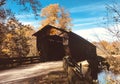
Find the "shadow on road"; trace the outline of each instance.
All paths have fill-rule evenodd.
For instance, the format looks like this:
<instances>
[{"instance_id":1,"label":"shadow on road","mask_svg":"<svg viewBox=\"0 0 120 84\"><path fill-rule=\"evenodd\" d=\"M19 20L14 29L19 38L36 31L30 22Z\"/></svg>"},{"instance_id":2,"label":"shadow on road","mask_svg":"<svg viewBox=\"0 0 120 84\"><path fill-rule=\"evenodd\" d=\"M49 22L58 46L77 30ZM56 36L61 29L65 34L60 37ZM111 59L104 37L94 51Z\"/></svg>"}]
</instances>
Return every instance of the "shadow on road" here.
<instances>
[{"instance_id":1,"label":"shadow on road","mask_svg":"<svg viewBox=\"0 0 120 84\"><path fill-rule=\"evenodd\" d=\"M6 83L3 84L68 84L67 79L67 74L62 70L59 71L51 71L50 73L39 76L34 77L21 80L17 81L13 81Z\"/></svg>"}]
</instances>

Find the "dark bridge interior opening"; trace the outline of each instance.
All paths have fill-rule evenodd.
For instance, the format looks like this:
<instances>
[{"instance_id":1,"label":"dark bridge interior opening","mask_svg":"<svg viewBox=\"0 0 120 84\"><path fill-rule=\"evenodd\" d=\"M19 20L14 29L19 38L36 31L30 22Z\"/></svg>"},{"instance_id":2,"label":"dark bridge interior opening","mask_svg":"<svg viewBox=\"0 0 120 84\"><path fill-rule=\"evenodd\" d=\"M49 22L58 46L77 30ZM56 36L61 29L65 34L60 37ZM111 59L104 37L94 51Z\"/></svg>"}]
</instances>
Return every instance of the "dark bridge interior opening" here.
<instances>
[{"instance_id":1,"label":"dark bridge interior opening","mask_svg":"<svg viewBox=\"0 0 120 84\"><path fill-rule=\"evenodd\" d=\"M48 56L49 54L48 59L51 61L58 60L62 60L62 59L65 55L64 48L62 42L62 38L56 35L52 35L54 36L49 36L48 39Z\"/></svg>"},{"instance_id":2,"label":"dark bridge interior opening","mask_svg":"<svg viewBox=\"0 0 120 84\"><path fill-rule=\"evenodd\" d=\"M56 29L53 31L54 28L52 26L48 25L49 26L46 26L34 34L32 35L36 36L37 40L37 48L39 52L40 58L41 56L41 61L55 61L62 60L65 55L65 53L63 43L63 38L60 36L58 35L62 32L58 32L53 34L54 31L56 31Z\"/></svg>"}]
</instances>

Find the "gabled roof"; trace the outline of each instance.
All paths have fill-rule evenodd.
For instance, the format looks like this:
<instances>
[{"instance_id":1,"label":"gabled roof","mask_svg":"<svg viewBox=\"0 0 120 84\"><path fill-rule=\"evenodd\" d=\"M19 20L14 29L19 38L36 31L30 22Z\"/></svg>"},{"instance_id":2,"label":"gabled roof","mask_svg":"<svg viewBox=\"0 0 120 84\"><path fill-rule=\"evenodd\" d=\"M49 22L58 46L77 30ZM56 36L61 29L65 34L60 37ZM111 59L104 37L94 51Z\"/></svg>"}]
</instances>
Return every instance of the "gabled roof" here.
<instances>
[{"instance_id":1,"label":"gabled roof","mask_svg":"<svg viewBox=\"0 0 120 84\"><path fill-rule=\"evenodd\" d=\"M42 29L33 34L33 36L41 36L42 32L44 32L52 28L56 29L63 32L68 33L69 36L71 36L72 35L72 38L74 38L74 39L78 39L77 41L79 40L79 41L81 41L89 45L94 46L94 45L82 37L74 33L74 32L71 32L71 31L68 32L69 31L63 30L62 28L57 28L58 27L52 26L52 25L47 25L43 27ZM69 38L70 38L70 37Z\"/></svg>"},{"instance_id":2,"label":"gabled roof","mask_svg":"<svg viewBox=\"0 0 120 84\"><path fill-rule=\"evenodd\" d=\"M33 34L33 36L38 36L39 34L52 28L56 29L60 31L68 33L68 32L60 28L58 28L54 26L50 25L47 25L45 26L40 30Z\"/></svg>"}]
</instances>

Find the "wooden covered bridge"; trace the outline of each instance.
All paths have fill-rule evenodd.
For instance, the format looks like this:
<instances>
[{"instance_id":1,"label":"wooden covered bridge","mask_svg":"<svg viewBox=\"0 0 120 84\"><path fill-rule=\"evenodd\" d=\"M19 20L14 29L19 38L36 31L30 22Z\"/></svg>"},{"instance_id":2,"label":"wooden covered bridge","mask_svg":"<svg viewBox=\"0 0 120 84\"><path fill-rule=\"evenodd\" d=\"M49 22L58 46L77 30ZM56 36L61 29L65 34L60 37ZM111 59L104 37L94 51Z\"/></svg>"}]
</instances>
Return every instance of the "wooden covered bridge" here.
<instances>
[{"instance_id":1,"label":"wooden covered bridge","mask_svg":"<svg viewBox=\"0 0 120 84\"><path fill-rule=\"evenodd\" d=\"M37 44L37 49L38 49L41 60L41 61L45 62L46 61L54 61L61 60L67 56L69 57L66 59L65 58L66 64L67 64L71 66L72 63L72 67L76 67L79 73L77 74L80 75L81 67L76 63L87 60L87 62L88 62L91 69L91 75L93 79L97 79L98 67L100 59L98 61L98 58L102 58L103 57L98 57L96 53L96 46L95 46L91 43L80 36L76 34L75 33L70 31L66 31L61 28L59 28L49 25L47 25L40 30L33 34L36 38ZM71 62L71 64L68 63ZM66 60L68 60L69 58L69 61Z\"/></svg>"},{"instance_id":2,"label":"wooden covered bridge","mask_svg":"<svg viewBox=\"0 0 120 84\"><path fill-rule=\"evenodd\" d=\"M93 59L97 56L96 51L96 46L95 46L91 43L86 40L80 36L79 36L73 32L69 31L66 31L61 28L57 28L53 26L49 25L47 25L40 30L33 34L35 37L36 35L37 43L37 48L39 52L39 56L40 55L42 60L45 61L49 61L62 60L65 55L70 55L76 62L81 61L88 59Z\"/></svg>"}]
</instances>

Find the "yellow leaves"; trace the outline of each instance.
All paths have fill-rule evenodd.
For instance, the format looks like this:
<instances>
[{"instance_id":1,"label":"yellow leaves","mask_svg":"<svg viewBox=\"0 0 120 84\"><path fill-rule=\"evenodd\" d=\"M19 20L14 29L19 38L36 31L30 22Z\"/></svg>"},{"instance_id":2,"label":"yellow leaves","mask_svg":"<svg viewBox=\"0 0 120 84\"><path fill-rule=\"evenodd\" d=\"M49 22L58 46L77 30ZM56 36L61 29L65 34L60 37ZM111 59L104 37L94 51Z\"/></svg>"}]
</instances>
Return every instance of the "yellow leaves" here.
<instances>
[{"instance_id":1,"label":"yellow leaves","mask_svg":"<svg viewBox=\"0 0 120 84\"><path fill-rule=\"evenodd\" d=\"M7 21L5 24L0 24L0 32L1 30L0 39L0 56L16 57L17 56L27 56L28 52L29 53L31 45L30 47L30 44L33 45L35 44L30 42L32 42L32 34L36 31L34 31L32 26L28 25L22 25L19 21L14 18L12 18L8 20Z\"/></svg>"},{"instance_id":2,"label":"yellow leaves","mask_svg":"<svg viewBox=\"0 0 120 84\"><path fill-rule=\"evenodd\" d=\"M33 30L31 26L27 25L23 25L16 20L12 19L7 22L5 27L3 28L1 26L1 29L4 29L6 28L6 32L2 33L5 35L0 36L3 38L2 41L0 37L0 44L3 46L0 46L1 50L0 51L0 55L3 56L5 56L3 55L11 57L20 56L25 56L29 53L30 45L29 47L30 43L30 42L28 44L28 40L29 42L31 37L33 33Z\"/></svg>"},{"instance_id":3,"label":"yellow leaves","mask_svg":"<svg viewBox=\"0 0 120 84\"><path fill-rule=\"evenodd\" d=\"M42 14L41 12L41 17L48 17L53 16L57 16L57 14L59 11L59 5L57 4L52 4L46 7L41 10Z\"/></svg>"},{"instance_id":4,"label":"yellow leaves","mask_svg":"<svg viewBox=\"0 0 120 84\"><path fill-rule=\"evenodd\" d=\"M109 43L108 42L103 40L104 41L100 41L100 44L104 46L105 48Z\"/></svg>"},{"instance_id":5,"label":"yellow leaves","mask_svg":"<svg viewBox=\"0 0 120 84\"><path fill-rule=\"evenodd\" d=\"M21 36L26 36L24 37L32 36L32 33L35 31L32 29L30 29L26 26L22 27L24 28L17 28L15 29L15 33L16 33Z\"/></svg>"},{"instance_id":6,"label":"yellow leaves","mask_svg":"<svg viewBox=\"0 0 120 84\"><path fill-rule=\"evenodd\" d=\"M48 24L53 25L55 26L56 24L56 22L58 18L58 14L60 10L59 5L57 4L52 4L46 7L41 10L41 17L45 17L46 19L41 22L42 26L44 26Z\"/></svg>"},{"instance_id":7,"label":"yellow leaves","mask_svg":"<svg viewBox=\"0 0 120 84\"><path fill-rule=\"evenodd\" d=\"M55 29L51 29L50 31L50 35L57 35L57 30Z\"/></svg>"},{"instance_id":8,"label":"yellow leaves","mask_svg":"<svg viewBox=\"0 0 120 84\"><path fill-rule=\"evenodd\" d=\"M53 16L49 18L51 21L54 21L58 18Z\"/></svg>"},{"instance_id":9,"label":"yellow leaves","mask_svg":"<svg viewBox=\"0 0 120 84\"><path fill-rule=\"evenodd\" d=\"M13 38L12 37L12 33L11 35L10 33L5 36L9 39Z\"/></svg>"},{"instance_id":10,"label":"yellow leaves","mask_svg":"<svg viewBox=\"0 0 120 84\"><path fill-rule=\"evenodd\" d=\"M2 52L6 54L7 54L11 51L8 49L2 49Z\"/></svg>"},{"instance_id":11,"label":"yellow leaves","mask_svg":"<svg viewBox=\"0 0 120 84\"><path fill-rule=\"evenodd\" d=\"M18 21L14 19L10 19L9 21L8 19L7 25L11 26L15 28L18 28L19 26L18 22L16 22Z\"/></svg>"},{"instance_id":12,"label":"yellow leaves","mask_svg":"<svg viewBox=\"0 0 120 84\"><path fill-rule=\"evenodd\" d=\"M7 35L6 33L6 38L4 37L5 38L4 41L4 42L8 42L12 39L13 35L9 33Z\"/></svg>"},{"instance_id":13,"label":"yellow leaves","mask_svg":"<svg viewBox=\"0 0 120 84\"><path fill-rule=\"evenodd\" d=\"M25 36L27 36L31 35L30 31L26 31L25 34Z\"/></svg>"},{"instance_id":14,"label":"yellow leaves","mask_svg":"<svg viewBox=\"0 0 120 84\"><path fill-rule=\"evenodd\" d=\"M120 54L120 46L119 48L120 42L114 41L116 42L108 42L103 40L103 41L98 42L94 42L94 43L100 50L98 52L101 50L105 53L102 54L107 53L109 55L111 55L116 54L114 55Z\"/></svg>"},{"instance_id":15,"label":"yellow leaves","mask_svg":"<svg viewBox=\"0 0 120 84\"><path fill-rule=\"evenodd\" d=\"M72 27L71 22L71 18L69 17L69 13L64 10L64 8L62 8L58 5L60 4L50 4L50 5L46 7L41 10L41 17L44 17L45 19L41 21L41 23L42 27L48 24L51 25L61 28L63 28L65 30L70 30L68 29L71 25Z\"/></svg>"}]
</instances>

